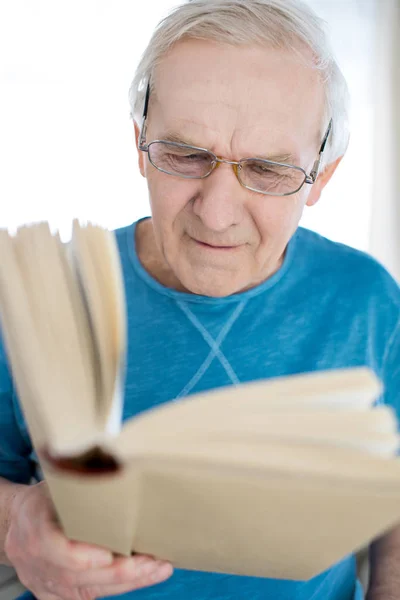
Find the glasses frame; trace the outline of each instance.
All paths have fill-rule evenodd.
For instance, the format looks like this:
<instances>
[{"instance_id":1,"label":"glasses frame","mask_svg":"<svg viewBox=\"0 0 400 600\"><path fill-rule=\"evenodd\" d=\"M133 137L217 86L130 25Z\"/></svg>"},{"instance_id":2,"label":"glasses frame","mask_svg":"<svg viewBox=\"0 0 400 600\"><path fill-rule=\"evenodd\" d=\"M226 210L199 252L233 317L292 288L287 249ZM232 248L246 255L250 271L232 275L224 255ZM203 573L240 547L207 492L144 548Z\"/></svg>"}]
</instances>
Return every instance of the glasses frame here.
<instances>
[{"instance_id":1,"label":"glasses frame","mask_svg":"<svg viewBox=\"0 0 400 600\"><path fill-rule=\"evenodd\" d=\"M263 195L280 196L288 196L299 192L304 184L314 184L318 175L322 158L330 132L331 132L333 121L331 118L322 141L318 155L309 174L301 167L287 163L276 162L256 157L250 157L236 161L232 161L219 157L208 149L177 142L169 141L158 139L146 144L147 119L151 85L149 80L147 87L142 118L142 124L139 136L138 147L140 151L147 153L151 164L159 171L169 175L185 179L205 179L221 164L227 164L231 165L239 182L242 187ZM244 163L249 160L256 160L265 164L296 169L304 174L304 179L300 186L295 190L287 193L279 193L264 192L246 185L240 178L240 172ZM211 169L204 175L200 176L187 176L176 173L172 173L159 167L152 161L150 150L151 146L157 143L167 144L171 146L191 149L206 152L212 157Z\"/></svg>"}]
</instances>

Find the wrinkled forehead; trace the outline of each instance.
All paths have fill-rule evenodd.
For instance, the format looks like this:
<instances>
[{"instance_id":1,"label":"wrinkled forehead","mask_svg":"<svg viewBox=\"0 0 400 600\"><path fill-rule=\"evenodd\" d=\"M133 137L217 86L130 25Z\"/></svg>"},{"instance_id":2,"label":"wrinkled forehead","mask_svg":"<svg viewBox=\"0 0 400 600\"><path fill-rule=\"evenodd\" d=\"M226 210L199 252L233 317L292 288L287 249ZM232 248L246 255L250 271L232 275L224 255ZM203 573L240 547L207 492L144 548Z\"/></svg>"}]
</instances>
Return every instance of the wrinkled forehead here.
<instances>
[{"instance_id":1,"label":"wrinkled forehead","mask_svg":"<svg viewBox=\"0 0 400 600\"><path fill-rule=\"evenodd\" d=\"M218 141L222 144L253 145L270 144L273 151L287 150L291 144L293 152L307 144L318 145L324 106L324 91L318 72L293 52L258 46L250 47L221 45L215 42L196 40L184 40L175 45L157 66L154 75L155 96L152 100L151 119L154 127L191 136L191 141L206 144Z\"/></svg>"}]
</instances>

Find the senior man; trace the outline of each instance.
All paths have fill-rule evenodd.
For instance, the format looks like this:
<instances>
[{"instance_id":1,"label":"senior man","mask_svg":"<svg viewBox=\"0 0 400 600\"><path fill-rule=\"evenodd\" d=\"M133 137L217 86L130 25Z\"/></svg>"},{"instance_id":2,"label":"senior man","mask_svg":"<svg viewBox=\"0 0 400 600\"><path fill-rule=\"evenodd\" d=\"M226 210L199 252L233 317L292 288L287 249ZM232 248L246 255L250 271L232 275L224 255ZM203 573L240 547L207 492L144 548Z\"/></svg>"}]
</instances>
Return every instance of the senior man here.
<instances>
[{"instance_id":1,"label":"senior man","mask_svg":"<svg viewBox=\"0 0 400 600\"><path fill-rule=\"evenodd\" d=\"M141 174L147 179L152 216L117 231L128 302L129 350L124 411L124 419L162 402L219 386L313 370L365 365L374 369L386 386L384 400L398 410L400 389L400 289L384 269L368 255L326 239L298 226L304 207L315 205L348 146L346 84L330 52L320 20L299 0L196 0L178 7L158 26L140 63L130 92ZM106 550L66 540L55 521L45 482L28 486L33 471L30 441L3 357L1 367L0 445L2 561L15 567L22 582L41 600L86 600L123 594L125 598L145 599L358 600L363 596L356 578L355 558L351 555L310 581L299 582L172 570L172 566L149 557L113 558ZM400 598L400 533L395 529L373 545L369 600L394 600Z\"/></svg>"}]
</instances>

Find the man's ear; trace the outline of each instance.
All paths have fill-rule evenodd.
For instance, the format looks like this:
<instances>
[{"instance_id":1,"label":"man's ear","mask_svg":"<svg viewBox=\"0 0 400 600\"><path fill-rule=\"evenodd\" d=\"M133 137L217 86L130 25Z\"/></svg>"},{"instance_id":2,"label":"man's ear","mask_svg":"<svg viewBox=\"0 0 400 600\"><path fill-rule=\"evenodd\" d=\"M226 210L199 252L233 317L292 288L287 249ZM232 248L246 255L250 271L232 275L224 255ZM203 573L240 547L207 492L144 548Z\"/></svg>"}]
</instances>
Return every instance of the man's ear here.
<instances>
[{"instance_id":1,"label":"man's ear","mask_svg":"<svg viewBox=\"0 0 400 600\"><path fill-rule=\"evenodd\" d=\"M318 201L324 188L327 184L344 156L340 156L337 160L330 164L326 166L323 172L319 174L315 182L311 187L311 191L308 197L306 204L307 206L311 206L315 205Z\"/></svg>"},{"instance_id":2,"label":"man's ear","mask_svg":"<svg viewBox=\"0 0 400 600\"><path fill-rule=\"evenodd\" d=\"M143 177L146 177L145 170L145 153L139 150L139 143L140 129L136 121L134 121L135 138L136 146L138 153L138 164L140 172Z\"/></svg>"}]
</instances>

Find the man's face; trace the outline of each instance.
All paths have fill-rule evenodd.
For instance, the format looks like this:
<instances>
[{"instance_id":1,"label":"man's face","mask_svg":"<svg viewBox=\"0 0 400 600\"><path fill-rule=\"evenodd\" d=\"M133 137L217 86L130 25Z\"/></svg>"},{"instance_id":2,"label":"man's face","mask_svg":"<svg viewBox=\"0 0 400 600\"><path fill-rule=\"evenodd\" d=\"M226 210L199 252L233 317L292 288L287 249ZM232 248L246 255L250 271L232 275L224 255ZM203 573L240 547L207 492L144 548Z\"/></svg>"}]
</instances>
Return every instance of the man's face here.
<instances>
[{"instance_id":1,"label":"man's face","mask_svg":"<svg viewBox=\"0 0 400 600\"><path fill-rule=\"evenodd\" d=\"M317 72L302 64L292 55L283 51L261 47L236 47L198 40L186 40L175 45L158 66L155 75L155 93L151 99L148 118L147 142L172 136L179 141L211 150L219 157L234 161L248 157L288 157L286 162L302 167L309 173L317 156L321 139L320 127L323 110L323 89ZM248 190L240 185L231 166L223 163L208 178L201 180L187 180L160 172L151 165L146 153L140 153L140 167L148 182L153 227L158 259L174 278L177 288L203 295L221 297L249 289L272 275L280 267L286 246L297 227L312 187L305 184L298 194L287 196L267 196Z\"/></svg>"}]
</instances>

